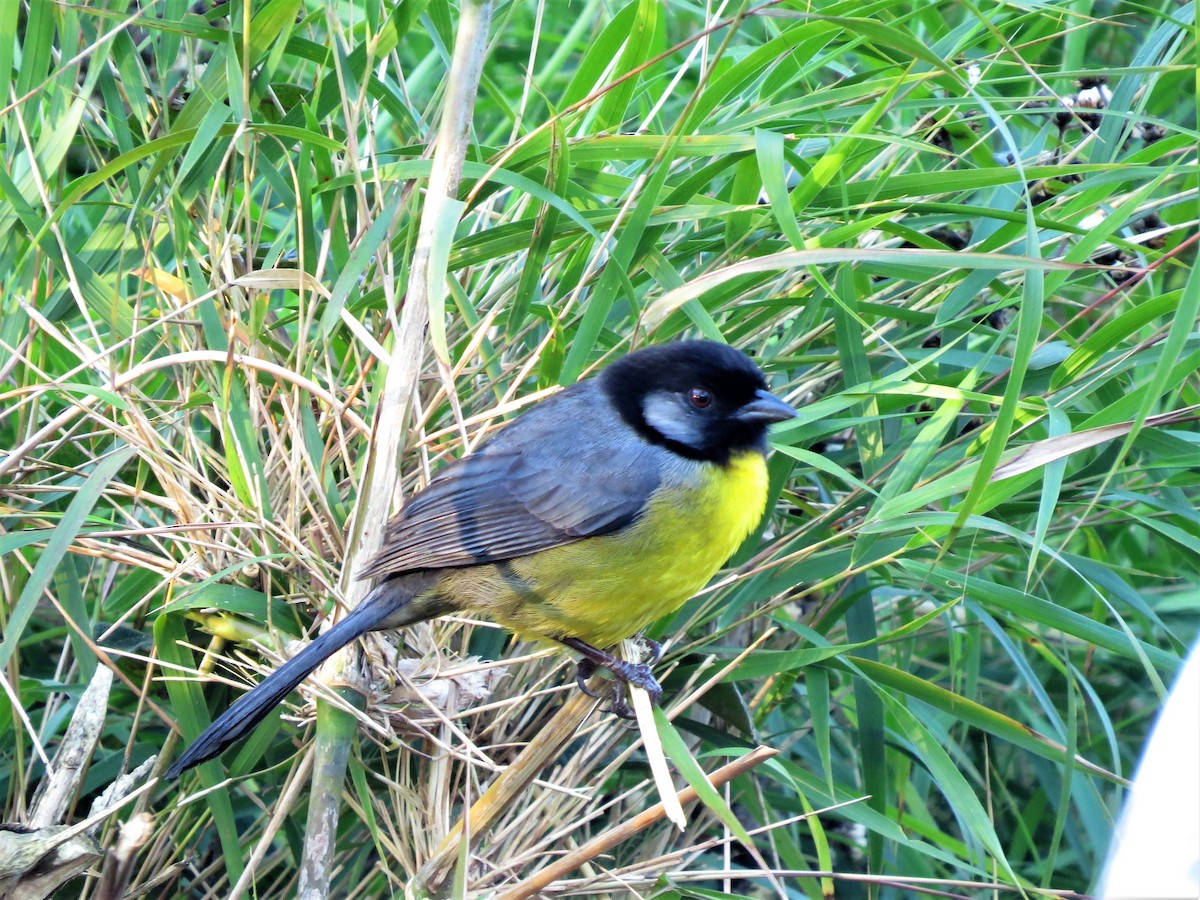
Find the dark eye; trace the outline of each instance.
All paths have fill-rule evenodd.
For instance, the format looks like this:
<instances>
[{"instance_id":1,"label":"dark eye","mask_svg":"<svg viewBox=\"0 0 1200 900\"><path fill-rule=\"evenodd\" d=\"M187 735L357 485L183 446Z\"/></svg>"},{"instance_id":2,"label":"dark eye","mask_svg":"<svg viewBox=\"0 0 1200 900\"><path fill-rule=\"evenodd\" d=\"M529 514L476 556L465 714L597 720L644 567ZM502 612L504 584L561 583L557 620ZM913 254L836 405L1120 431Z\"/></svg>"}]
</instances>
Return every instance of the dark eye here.
<instances>
[{"instance_id":1,"label":"dark eye","mask_svg":"<svg viewBox=\"0 0 1200 900\"><path fill-rule=\"evenodd\" d=\"M713 402L713 397L710 391L702 387L697 386L690 389L688 393L688 398L693 407L697 409L702 410L709 408Z\"/></svg>"}]
</instances>

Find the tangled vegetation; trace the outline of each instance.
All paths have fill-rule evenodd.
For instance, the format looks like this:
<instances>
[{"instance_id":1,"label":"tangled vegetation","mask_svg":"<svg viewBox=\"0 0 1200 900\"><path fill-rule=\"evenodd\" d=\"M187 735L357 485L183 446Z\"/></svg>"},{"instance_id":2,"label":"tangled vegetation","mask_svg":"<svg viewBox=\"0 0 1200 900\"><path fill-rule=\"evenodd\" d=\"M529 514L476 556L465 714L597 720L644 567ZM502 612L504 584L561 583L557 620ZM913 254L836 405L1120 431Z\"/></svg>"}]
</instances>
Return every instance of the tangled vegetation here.
<instances>
[{"instance_id":1,"label":"tangled vegetation","mask_svg":"<svg viewBox=\"0 0 1200 900\"><path fill-rule=\"evenodd\" d=\"M6 821L36 828L89 823L67 891L80 896L402 896L405 889L525 897L546 871L545 896L963 896L1084 892L1093 886L1146 732L1196 631L1200 604L1200 378L1195 5L1104 2L607 2L185 3L26 3L0 4L0 626L0 773ZM354 591L343 569L365 526L355 510L395 504L534 398L633 348L687 335L725 340L751 353L802 416L774 431L771 514L711 587L649 633L665 642L663 739L679 785L765 746L776 754L689 805L686 833L664 820L629 828L658 798L638 732L589 709L565 746L546 743L574 694L572 660L479 621L449 620L370 642L323 686L308 688L240 748L171 784L150 781L174 753ZM466 808L539 743L549 759L484 828L447 842ZM51 762L76 712L95 732L73 788L50 802ZM99 671L116 677L110 692L83 693ZM579 859L561 875L548 868L571 850Z\"/></svg>"}]
</instances>

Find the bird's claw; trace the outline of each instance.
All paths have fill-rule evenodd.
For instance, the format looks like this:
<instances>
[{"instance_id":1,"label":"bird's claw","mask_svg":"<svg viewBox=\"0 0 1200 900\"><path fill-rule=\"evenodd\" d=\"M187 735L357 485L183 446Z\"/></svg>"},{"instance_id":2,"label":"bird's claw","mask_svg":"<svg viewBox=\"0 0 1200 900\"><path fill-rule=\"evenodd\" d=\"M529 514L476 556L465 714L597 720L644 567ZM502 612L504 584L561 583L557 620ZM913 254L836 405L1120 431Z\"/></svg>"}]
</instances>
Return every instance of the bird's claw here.
<instances>
[{"instance_id":1,"label":"bird's claw","mask_svg":"<svg viewBox=\"0 0 1200 900\"><path fill-rule=\"evenodd\" d=\"M643 661L649 666L654 666L661 660L664 650L663 645L659 642L644 636L638 638L644 650L648 651L651 659Z\"/></svg>"},{"instance_id":2,"label":"bird's claw","mask_svg":"<svg viewBox=\"0 0 1200 900\"><path fill-rule=\"evenodd\" d=\"M598 668L594 662L584 657L577 661L576 670L576 682L579 689L586 695L595 698L602 696L601 694L594 691L588 686L588 681Z\"/></svg>"},{"instance_id":3,"label":"bird's claw","mask_svg":"<svg viewBox=\"0 0 1200 900\"><path fill-rule=\"evenodd\" d=\"M609 707L605 711L623 720L630 721L636 721L636 713L630 705L625 701L623 685L619 680L613 683Z\"/></svg>"}]
</instances>

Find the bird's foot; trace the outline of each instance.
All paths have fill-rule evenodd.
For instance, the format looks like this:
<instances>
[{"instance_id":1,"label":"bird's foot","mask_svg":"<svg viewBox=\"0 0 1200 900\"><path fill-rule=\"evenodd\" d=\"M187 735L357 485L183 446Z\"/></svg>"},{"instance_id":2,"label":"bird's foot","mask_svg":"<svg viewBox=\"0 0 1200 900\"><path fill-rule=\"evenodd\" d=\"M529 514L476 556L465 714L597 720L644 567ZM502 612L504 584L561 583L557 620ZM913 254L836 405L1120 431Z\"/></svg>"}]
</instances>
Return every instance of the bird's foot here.
<instances>
[{"instance_id":1,"label":"bird's foot","mask_svg":"<svg viewBox=\"0 0 1200 900\"><path fill-rule=\"evenodd\" d=\"M614 680L609 711L621 719L632 720L636 719L636 714L625 698L625 685L631 685L645 690L649 696L652 706L658 706L663 690L653 675L650 664L644 663L632 663L621 660L615 660L620 664L611 668Z\"/></svg>"},{"instance_id":2,"label":"bird's foot","mask_svg":"<svg viewBox=\"0 0 1200 900\"><path fill-rule=\"evenodd\" d=\"M634 663L620 659L606 651L600 650L576 638L563 638L561 643L581 653L583 658L577 663L576 680L582 691L590 696L598 696L587 686L587 681L598 668L607 669L613 676L614 680L609 711L622 719L635 719L636 715L625 698L625 685L631 685L646 690L653 705L658 705L663 691L653 674L652 666L661 657L662 649L660 643L642 638L652 658L651 662Z\"/></svg>"},{"instance_id":3,"label":"bird's foot","mask_svg":"<svg viewBox=\"0 0 1200 900\"><path fill-rule=\"evenodd\" d=\"M653 705L658 705L662 695L662 689L653 674L650 663L632 663L622 660L615 660L616 665L609 668L618 683L622 682L645 690L649 696Z\"/></svg>"}]
</instances>

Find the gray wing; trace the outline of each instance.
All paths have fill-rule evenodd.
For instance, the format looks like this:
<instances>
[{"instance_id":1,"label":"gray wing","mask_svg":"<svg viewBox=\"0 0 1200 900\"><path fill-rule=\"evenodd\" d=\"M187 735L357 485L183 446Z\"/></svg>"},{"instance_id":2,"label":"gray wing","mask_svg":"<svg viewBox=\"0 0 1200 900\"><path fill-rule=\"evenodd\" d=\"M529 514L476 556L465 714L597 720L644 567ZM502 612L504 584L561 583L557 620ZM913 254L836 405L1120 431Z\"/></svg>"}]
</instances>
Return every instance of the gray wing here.
<instances>
[{"instance_id":1,"label":"gray wing","mask_svg":"<svg viewBox=\"0 0 1200 900\"><path fill-rule=\"evenodd\" d=\"M595 382L588 381L547 399L516 419L472 455L448 465L389 522L384 546L360 577L394 576L405 572L489 563L514 558L619 529L634 521L659 483L662 449L643 440L624 424Z\"/></svg>"}]
</instances>

